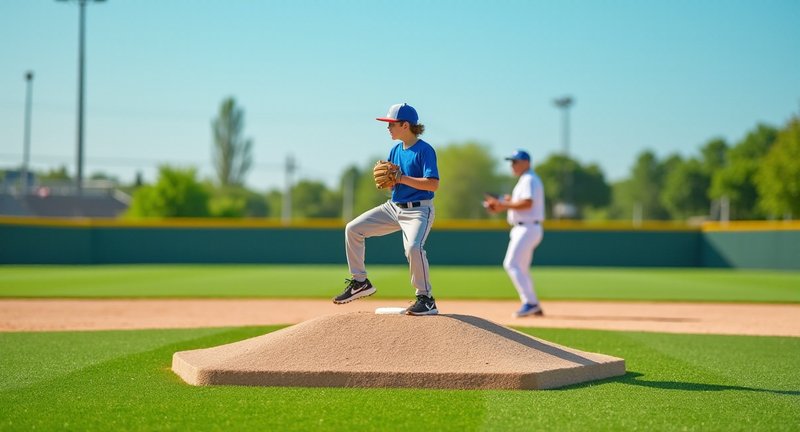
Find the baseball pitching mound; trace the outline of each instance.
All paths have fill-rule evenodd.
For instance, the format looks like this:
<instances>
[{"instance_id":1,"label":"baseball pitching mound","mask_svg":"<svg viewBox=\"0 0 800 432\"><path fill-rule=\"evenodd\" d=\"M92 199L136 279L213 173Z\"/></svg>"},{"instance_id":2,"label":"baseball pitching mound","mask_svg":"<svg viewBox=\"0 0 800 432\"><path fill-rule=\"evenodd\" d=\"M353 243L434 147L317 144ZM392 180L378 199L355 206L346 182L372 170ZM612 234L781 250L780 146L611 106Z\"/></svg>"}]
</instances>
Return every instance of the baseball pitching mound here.
<instances>
[{"instance_id":1,"label":"baseball pitching mound","mask_svg":"<svg viewBox=\"0 0 800 432\"><path fill-rule=\"evenodd\" d=\"M318 387L386 387L464 389L548 389L626 374L624 359L576 350L533 337L483 319L466 315L409 316L401 315L379 315L363 312L321 316L278 331L242 341L212 348L178 352L173 355L172 370L190 385L228 385Z\"/></svg>"}]
</instances>

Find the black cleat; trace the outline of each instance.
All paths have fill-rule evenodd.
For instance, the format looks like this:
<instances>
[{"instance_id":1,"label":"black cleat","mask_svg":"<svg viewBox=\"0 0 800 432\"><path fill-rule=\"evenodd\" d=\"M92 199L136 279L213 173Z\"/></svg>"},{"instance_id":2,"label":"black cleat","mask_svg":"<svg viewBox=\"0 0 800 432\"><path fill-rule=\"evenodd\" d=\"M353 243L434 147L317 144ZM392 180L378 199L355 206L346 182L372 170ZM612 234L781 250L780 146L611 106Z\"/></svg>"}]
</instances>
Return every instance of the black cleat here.
<instances>
[{"instance_id":1,"label":"black cleat","mask_svg":"<svg viewBox=\"0 0 800 432\"><path fill-rule=\"evenodd\" d=\"M354 279L345 279L347 286L343 293L333 299L334 304L343 304L360 298L369 296L373 294L377 291L368 279L362 282L360 282Z\"/></svg>"},{"instance_id":2,"label":"black cleat","mask_svg":"<svg viewBox=\"0 0 800 432\"><path fill-rule=\"evenodd\" d=\"M406 314L411 315L419 316L424 315L434 315L438 314L438 310L434 298L423 295L417 295L415 304L406 309Z\"/></svg>"}]
</instances>

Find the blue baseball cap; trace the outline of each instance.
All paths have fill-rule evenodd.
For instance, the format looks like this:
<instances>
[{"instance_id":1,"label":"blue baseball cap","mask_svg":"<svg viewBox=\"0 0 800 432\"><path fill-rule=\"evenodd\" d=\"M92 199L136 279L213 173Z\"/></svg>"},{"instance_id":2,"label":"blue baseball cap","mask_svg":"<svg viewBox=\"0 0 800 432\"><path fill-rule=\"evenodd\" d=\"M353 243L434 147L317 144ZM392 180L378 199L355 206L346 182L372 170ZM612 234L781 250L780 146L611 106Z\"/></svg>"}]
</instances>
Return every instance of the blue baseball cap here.
<instances>
[{"instance_id":1,"label":"blue baseball cap","mask_svg":"<svg viewBox=\"0 0 800 432\"><path fill-rule=\"evenodd\" d=\"M386 116L380 118L376 118L376 120L388 122L393 122L406 121L413 125L416 125L418 121L418 115L415 109L406 103L401 104L396 104L391 106Z\"/></svg>"},{"instance_id":2,"label":"blue baseball cap","mask_svg":"<svg viewBox=\"0 0 800 432\"><path fill-rule=\"evenodd\" d=\"M505 160L521 160L530 161L531 159L529 153L523 150L519 149L518 149L510 156L505 158Z\"/></svg>"}]
</instances>

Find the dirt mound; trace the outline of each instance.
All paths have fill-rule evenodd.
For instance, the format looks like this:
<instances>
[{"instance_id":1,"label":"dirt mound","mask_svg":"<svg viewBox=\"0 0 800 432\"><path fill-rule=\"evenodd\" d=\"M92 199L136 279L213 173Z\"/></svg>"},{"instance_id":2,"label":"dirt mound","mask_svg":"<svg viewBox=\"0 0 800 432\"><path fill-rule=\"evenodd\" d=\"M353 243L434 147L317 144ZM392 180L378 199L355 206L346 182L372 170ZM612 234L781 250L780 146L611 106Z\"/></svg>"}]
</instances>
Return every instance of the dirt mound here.
<instances>
[{"instance_id":1,"label":"dirt mound","mask_svg":"<svg viewBox=\"0 0 800 432\"><path fill-rule=\"evenodd\" d=\"M387 387L477 389L546 389L625 374L625 360L605 355L584 352L538 339L483 319L467 315L445 315L418 317L399 315L376 315L365 311L319 317L266 335L212 348L174 353L172 370L191 385L206 385L297 386L302 387Z\"/></svg>"}]
</instances>

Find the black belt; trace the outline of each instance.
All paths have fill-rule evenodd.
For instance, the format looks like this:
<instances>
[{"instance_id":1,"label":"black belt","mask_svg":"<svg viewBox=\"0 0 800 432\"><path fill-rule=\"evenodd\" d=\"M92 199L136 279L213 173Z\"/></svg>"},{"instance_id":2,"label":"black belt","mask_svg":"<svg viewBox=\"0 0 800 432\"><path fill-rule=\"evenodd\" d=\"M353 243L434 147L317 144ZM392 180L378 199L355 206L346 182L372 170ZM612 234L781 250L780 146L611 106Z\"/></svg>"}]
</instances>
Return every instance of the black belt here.
<instances>
[{"instance_id":1,"label":"black belt","mask_svg":"<svg viewBox=\"0 0 800 432\"><path fill-rule=\"evenodd\" d=\"M535 221L531 222L517 222L516 225L523 225L530 224L539 225L540 223L540 221Z\"/></svg>"},{"instance_id":2,"label":"black belt","mask_svg":"<svg viewBox=\"0 0 800 432\"><path fill-rule=\"evenodd\" d=\"M395 203L398 207L403 208L410 208L419 207L421 206L421 202L417 201L413 202L401 203Z\"/></svg>"}]
</instances>

